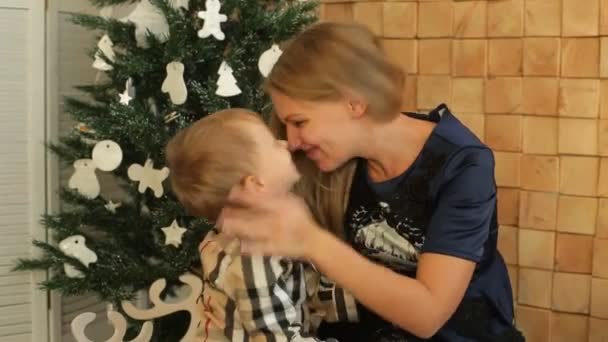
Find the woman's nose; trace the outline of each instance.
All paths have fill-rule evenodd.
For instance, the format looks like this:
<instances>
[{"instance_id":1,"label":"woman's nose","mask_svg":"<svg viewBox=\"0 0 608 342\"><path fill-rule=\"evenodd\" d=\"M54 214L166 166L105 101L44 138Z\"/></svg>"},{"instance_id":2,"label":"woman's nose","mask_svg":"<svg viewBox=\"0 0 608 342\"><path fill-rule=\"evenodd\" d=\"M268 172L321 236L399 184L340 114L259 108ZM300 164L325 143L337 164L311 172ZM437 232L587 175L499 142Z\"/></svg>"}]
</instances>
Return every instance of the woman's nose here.
<instances>
[{"instance_id":1,"label":"woman's nose","mask_svg":"<svg viewBox=\"0 0 608 342\"><path fill-rule=\"evenodd\" d=\"M299 137L298 136L296 129L289 126L287 128L287 141L289 150L293 152L299 149L301 145L301 141Z\"/></svg>"}]
</instances>

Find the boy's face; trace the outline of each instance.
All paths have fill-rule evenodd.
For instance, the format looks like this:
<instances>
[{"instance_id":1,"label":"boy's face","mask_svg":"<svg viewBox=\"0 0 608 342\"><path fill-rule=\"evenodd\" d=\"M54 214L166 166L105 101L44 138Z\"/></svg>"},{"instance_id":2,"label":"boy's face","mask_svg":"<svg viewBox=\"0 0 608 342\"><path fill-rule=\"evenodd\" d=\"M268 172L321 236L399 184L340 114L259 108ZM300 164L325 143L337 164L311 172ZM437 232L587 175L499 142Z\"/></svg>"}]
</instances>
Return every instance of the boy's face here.
<instances>
[{"instance_id":1,"label":"boy's face","mask_svg":"<svg viewBox=\"0 0 608 342\"><path fill-rule=\"evenodd\" d=\"M280 194L284 194L290 191L293 186L298 180L300 176L294 163L291 154L288 149L287 142L283 140L277 140L270 131L264 124L248 122L244 124L256 142L255 149L258 155L257 158L258 162L255 176L261 181L264 191Z\"/></svg>"}]
</instances>

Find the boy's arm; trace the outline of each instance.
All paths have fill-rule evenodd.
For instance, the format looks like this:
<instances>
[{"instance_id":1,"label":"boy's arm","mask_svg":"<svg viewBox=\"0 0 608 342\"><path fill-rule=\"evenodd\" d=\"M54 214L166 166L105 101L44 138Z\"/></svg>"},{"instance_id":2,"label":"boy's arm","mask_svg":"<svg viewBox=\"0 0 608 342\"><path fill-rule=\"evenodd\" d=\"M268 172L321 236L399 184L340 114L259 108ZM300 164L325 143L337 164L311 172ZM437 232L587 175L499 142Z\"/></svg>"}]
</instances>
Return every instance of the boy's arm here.
<instances>
[{"instance_id":1,"label":"boy's arm","mask_svg":"<svg viewBox=\"0 0 608 342\"><path fill-rule=\"evenodd\" d=\"M325 277L321 275L318 289L311 300L311 305L314 310L320 311L323 320L330 323L339 322L357 322L359 319L357 305L355 298L350 293L339 287L334 283Z\"/></svg>"},{"instance_id":2,"label":"boy's arm","mask_svg":"<svg viewBox=\"0 0 608 342\"><path fill-rule=\"evenodd\" d=\"M303 305L307 298L304 269L296 263L275 257L249 256L241 256L231 264L223 283L231 287L230 293L236 304L236 308L248 337L247 341L256 342L276 341L281 342L294 341L311 342L320 340L313 337L302 337L305 333Z\"/></svg>"}]
</instances>

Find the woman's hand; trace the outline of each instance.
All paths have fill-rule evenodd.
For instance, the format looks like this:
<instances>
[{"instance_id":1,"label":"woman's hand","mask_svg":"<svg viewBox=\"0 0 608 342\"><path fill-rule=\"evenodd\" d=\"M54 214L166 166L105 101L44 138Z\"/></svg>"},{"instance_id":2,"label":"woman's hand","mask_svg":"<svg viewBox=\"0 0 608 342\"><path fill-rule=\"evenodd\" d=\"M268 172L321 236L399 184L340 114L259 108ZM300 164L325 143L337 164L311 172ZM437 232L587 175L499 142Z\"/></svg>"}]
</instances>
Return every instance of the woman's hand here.
<instances>
[{"instance_id":1,"label":"woman's hand","mask_svg":"<svg viewBox=\"0 0 608 342\"><path fill-rule=\"evenodd\" d=\"M313 253L315 237L322 230L314 221L305 202L300 198L290 193L284 196L280 196L261 192L250 192L239 186L235 186L230 193L227 203L218 220L217 225L224 233L235 236L241 239L242 247L244 253L282 256L294 258L307 259Z\"/></svg>"}]
</instances>

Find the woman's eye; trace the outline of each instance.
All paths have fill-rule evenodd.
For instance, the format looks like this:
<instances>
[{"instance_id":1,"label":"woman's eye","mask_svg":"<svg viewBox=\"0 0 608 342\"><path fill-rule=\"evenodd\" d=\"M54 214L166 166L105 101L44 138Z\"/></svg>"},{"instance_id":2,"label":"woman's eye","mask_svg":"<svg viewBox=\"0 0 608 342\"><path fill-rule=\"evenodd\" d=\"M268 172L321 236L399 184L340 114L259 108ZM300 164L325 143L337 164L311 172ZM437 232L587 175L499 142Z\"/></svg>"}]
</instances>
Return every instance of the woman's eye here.
<instances>
[{"instance_id":1,"label":"woman's eye","mask_svg":"<svg viewBox=\"0 0 608 342\"><path fill-rule=\"evenodd\" d=\"M303 121L294 121L293 124L295 127L299 128L303 126L305 122L306 121L301 120Z\"/></svg>"}]
</instances>

